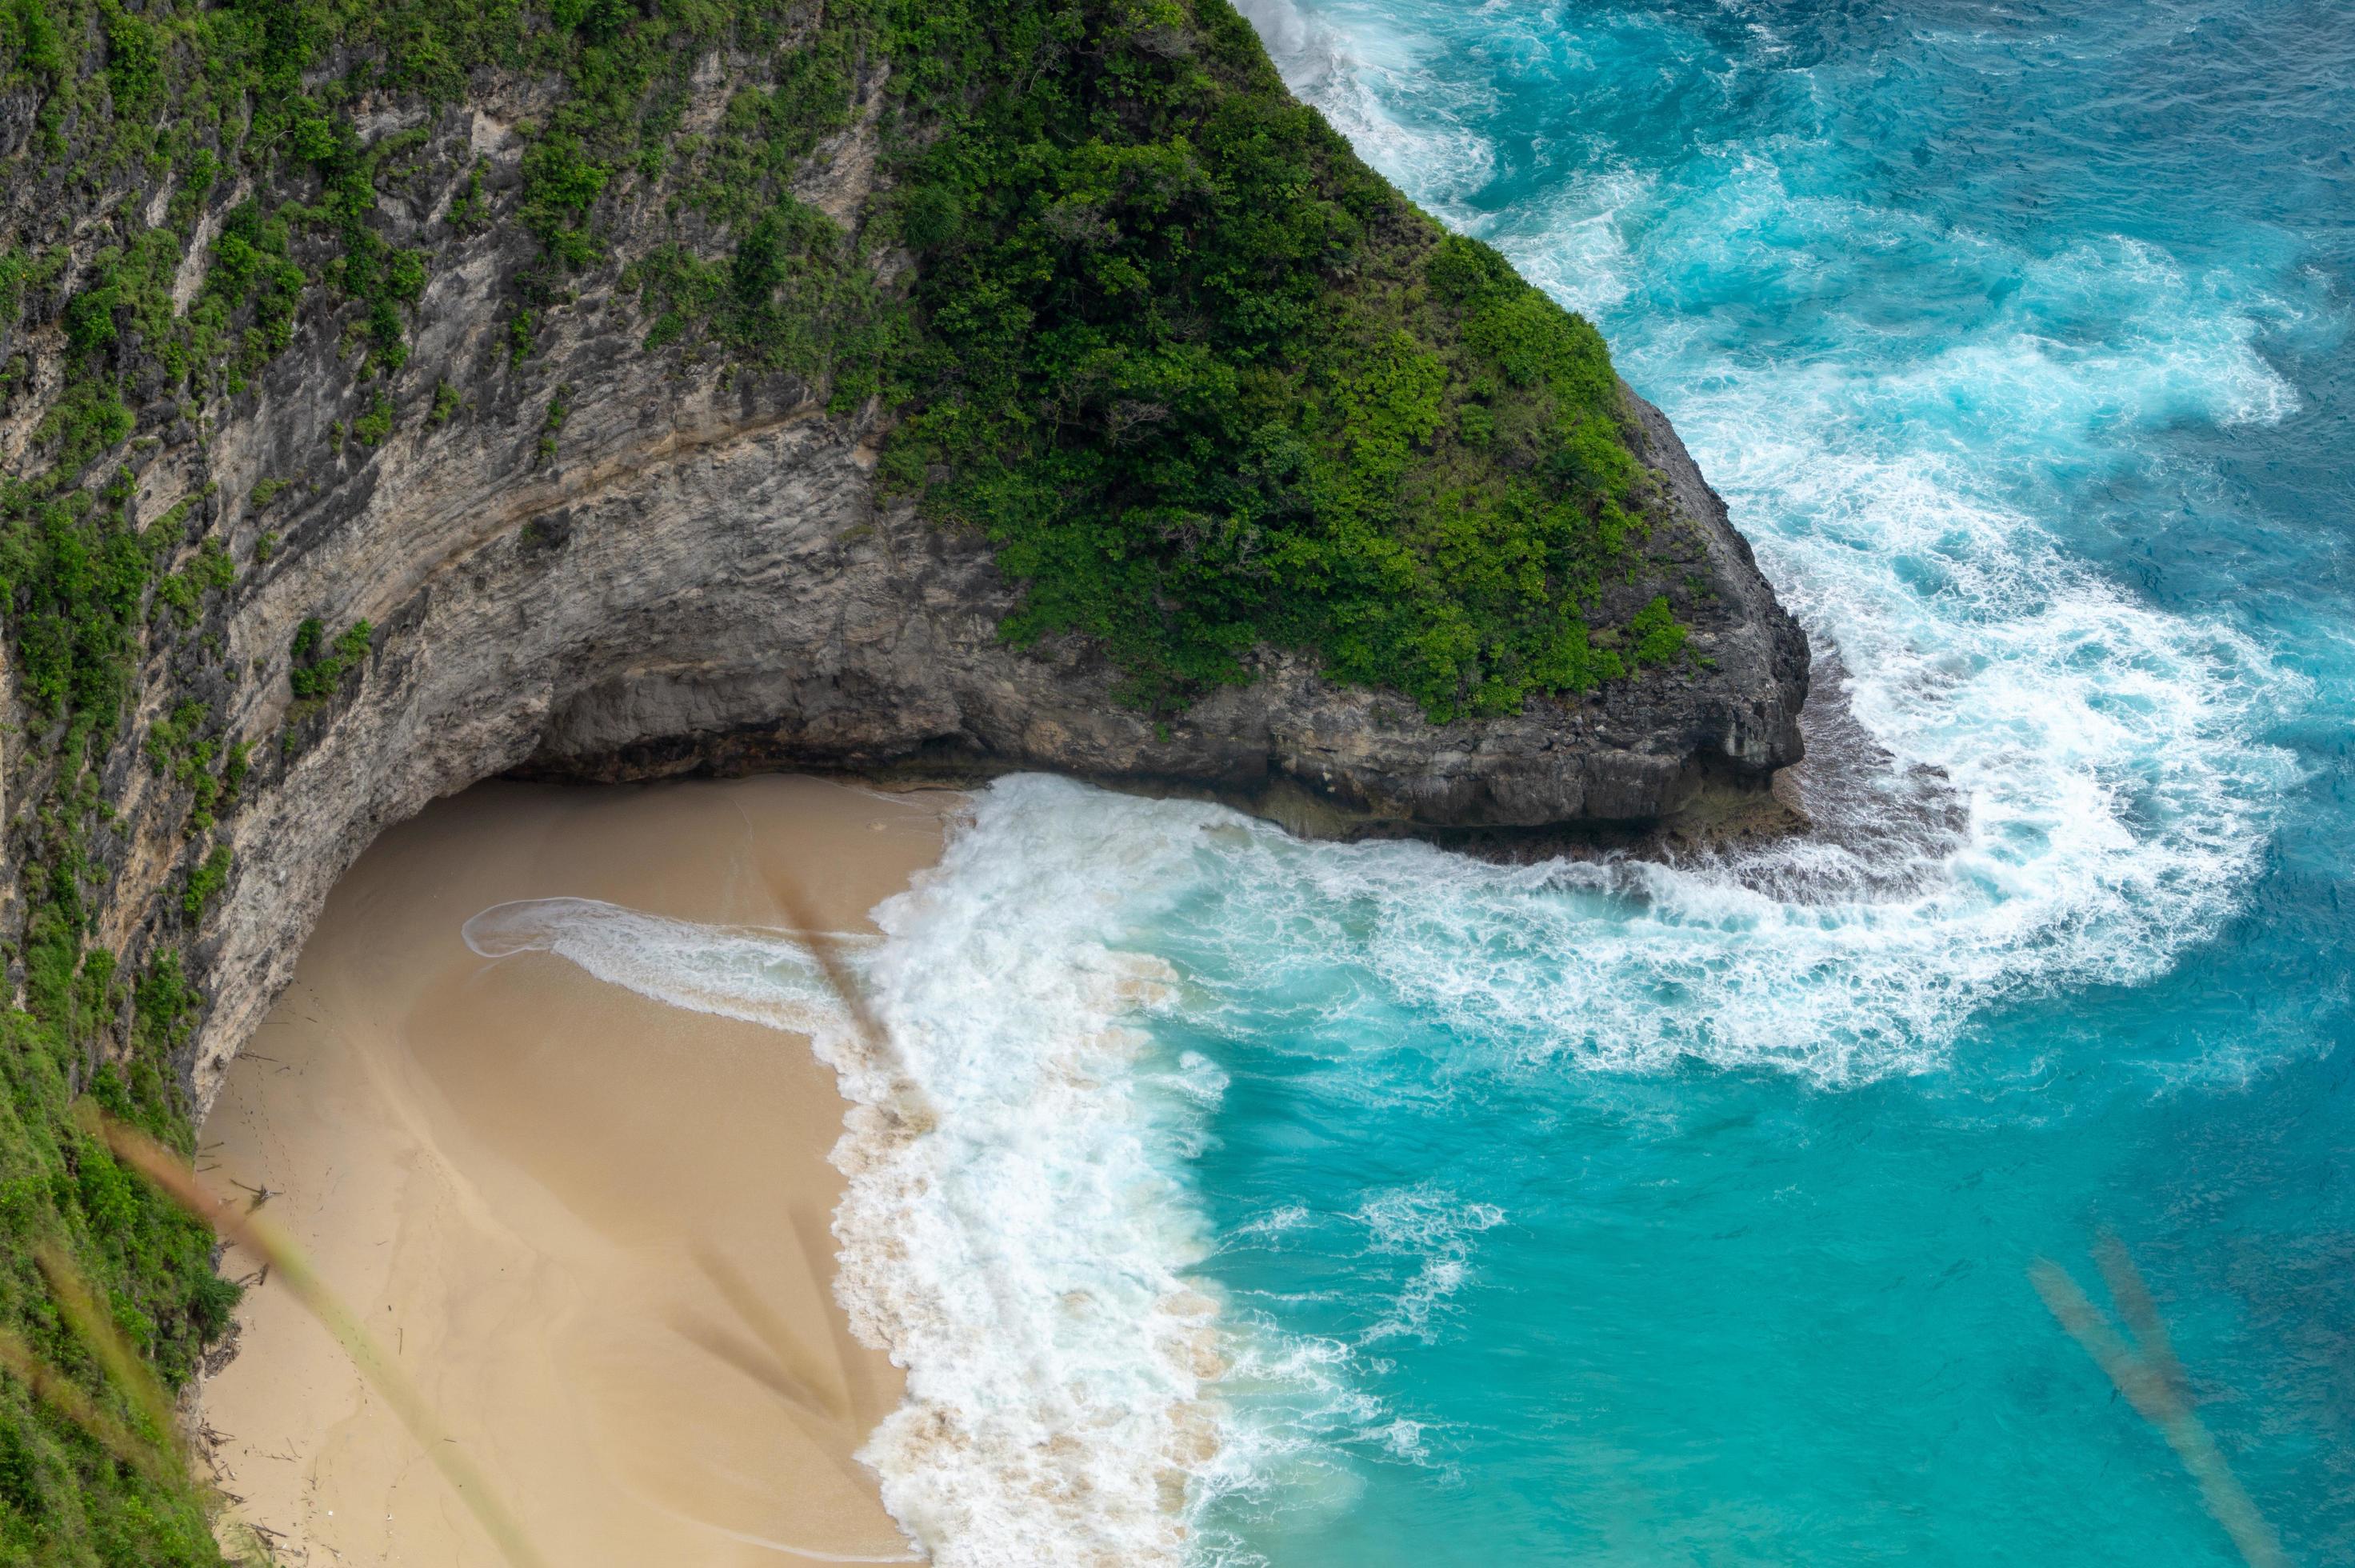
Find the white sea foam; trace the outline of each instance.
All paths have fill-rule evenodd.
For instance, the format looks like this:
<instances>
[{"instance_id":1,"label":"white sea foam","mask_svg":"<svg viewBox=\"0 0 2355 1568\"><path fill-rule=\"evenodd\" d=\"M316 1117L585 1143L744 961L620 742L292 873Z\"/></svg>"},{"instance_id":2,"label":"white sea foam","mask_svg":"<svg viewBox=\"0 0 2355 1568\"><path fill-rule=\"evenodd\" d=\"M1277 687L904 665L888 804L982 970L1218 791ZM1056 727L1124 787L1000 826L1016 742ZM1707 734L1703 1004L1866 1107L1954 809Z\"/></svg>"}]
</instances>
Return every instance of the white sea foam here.
<instances>
[{"instance_id":1,"label":"white sea foam","mask_svg":"<svg viewBox=\"0 0 2355 1568\"><path fill-rule=\"evenodd\" d=\"M677 1006L812 1034L855 1106L835 1157L850 1179L835 1227L842 1246L838 1293L862 1339L888 1347L910 1374L908 1401L876 1431L867 1450L892 1513L940 1564L1178 1563L1185 1553L1189 1482L1216 1456L1218 1416L1201 1396L1220 1368L1214 1305L1183 1276L1205 1250L1199 1219L1172 1175L1199 1147L1199 1123L1224 1090L1224 1074L1199 1054L1140 1072L1147 1038L1126 1020L1165 1000L1170 976L1159 963L1107 949L1131 901L1181 880L1172 859L1190 849L1197 823L1020 789L991 793L936 876L877 912L890 941L855 955L891 1043L879 1052L862 1039L791 933L698 925L589 900L546 899L496 905L466 923L465 940L485 957L548 951L610 982Z\"/></svg>"},{"instance_id":2,"label":"white sea foam","mask_svg":"<svg viewBox=\"0 0 2355 1568\"><path fill-rule=\"evenodd\" d=\"M1430 1344L1438 1338L1434 1319L1471 1275L1471 1256L1476 1236L1504 1222L1504 1211L1493 1204L1462 1201L1455 1194L1424 1184L1381 1192L1369 1198L1353 1217L1366 1228L1370 1252L1412 1255L1418 1264L1415 1272L1401 1284L1389 1309L1359 1337L1361 1346L1404 1335ZM1412 1422L1398 1422L1393 1427L1412 1427L1418 1440L1421 1428Z\"/></svg>"},{"instance_id":3,"label":"white sea foam","mask_svg":"<svg viewBox=\"0 0 2355 1568\"><path fill-rule=\"evenodd\" d=\"M1207 1250L1203 1224L1178 1178L1224 1077L1199 1057L1139 1068L1151 1042L1130 1019L1166 1003L1172 976L1163 965L1109 948L1158 899L1184 887L1197 825L1146 803L1016 786L990 789L935 872L875 914L889 936L869 969L879 1012L937 1124L915 1134L876 1114L892 1092L886 1074L853 1055L840 1061L848 1096L861 1106L838 1157L852 1179L836 1225L843 1245L840 1293L856 1326L889 1344L909 1371L909 1396L866 1448L894 1514L942 1564L1151 1563L1182 1560L1190 1480L1217 1450L1218 1414L1203 1399L1220 1365L1216 1307L1186 1276Z\"/></svg>"},{"instance_id":4,"label":"white sea foam","mask_svg":"<svg viewBox=\"0 0 2355 1568\"><path fill-rule=\"evenodd\" d=\"M673 1006L788 1030L814 1033L840 1027L844 1016L807 952L790 933L750 927L723 927L680 921L586 898L548 898L504 902L484 910L465 923L461 933L469 947L481 956L497 958L537 950L566 958L596 977ZM834 935L831 940L854 948L872 943L864 935Z\"/></svg>"},{"instance_id":5,"label":"white sea foam","mask_svg":"<svg viewBox=\"0 0 2355 1568\"><path fill-rule=\"evenodd\" d=\"M1294 91L1317 108L1367 161L1395 180L1410 169L1430 188L1421 193L1431 208L1462 226L1461 199L1491 177L1497 157L1492 143L1466 123L1494 95L1478 83L1441 83L1420 66L1438 43L1406 28L1392 16L1360 11L1350 16L1347 29L1303 9L1293 0L1242 0L1237 8L1251 21Z\"/></svg>"}]
</instances>

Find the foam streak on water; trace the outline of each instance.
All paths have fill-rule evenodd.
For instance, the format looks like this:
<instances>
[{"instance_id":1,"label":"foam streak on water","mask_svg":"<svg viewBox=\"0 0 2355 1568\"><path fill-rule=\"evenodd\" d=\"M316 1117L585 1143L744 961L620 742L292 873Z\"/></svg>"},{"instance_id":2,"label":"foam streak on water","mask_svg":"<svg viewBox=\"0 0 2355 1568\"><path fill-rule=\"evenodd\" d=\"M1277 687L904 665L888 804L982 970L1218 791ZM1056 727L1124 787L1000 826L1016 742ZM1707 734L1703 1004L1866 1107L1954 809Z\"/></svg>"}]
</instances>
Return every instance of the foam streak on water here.
<instances>
[{"instance_id":1,"label":"foam streak on water","mask_svg":"<svg viewBox=\"0 0 2355 1568\"><path fill-rule=\"evenodd\" d=\"M461 933L470 949L487 959L543 951L569 960L597 978L676 1007L786 1030L815 1033L837 1031L845 1022L841 1008L804 946L791 933L761 928L712 926L640 912L597 900L562 897L507 901L484 910L465 923ZM868 938L837 933L831 941L861 946Z\"/></svg>"}]
</instances>

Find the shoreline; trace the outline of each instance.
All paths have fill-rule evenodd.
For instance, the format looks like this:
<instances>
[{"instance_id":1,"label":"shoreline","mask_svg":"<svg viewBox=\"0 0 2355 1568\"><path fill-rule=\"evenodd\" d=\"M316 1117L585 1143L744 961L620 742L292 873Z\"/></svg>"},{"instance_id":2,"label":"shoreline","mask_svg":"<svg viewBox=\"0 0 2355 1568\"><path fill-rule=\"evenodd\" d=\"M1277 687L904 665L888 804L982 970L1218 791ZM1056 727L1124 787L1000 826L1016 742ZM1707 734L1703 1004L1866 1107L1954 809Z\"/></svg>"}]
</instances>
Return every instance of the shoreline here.
<instances>
[{"instance_id":1,"label":"shoreline","mask_svg":"<svg viewBox=\"0 0 2355 1568\"><path fill-rule=\"evenodd\" d=\"M694 780L734 780L779 773L884 792L974 794L1007 778L1038 773L1143 800L1188 802L1223 807L1311 843L1421 842L1495 863L1523 864L1552 857L1588 859L1613 852L1665 863L1687 853L1810 837L1817 828L1790 782L1817 756L1813 739L1807 755L1754 781L1706 776L1677 808L1660 816L1538 825L1487 825L1414 822L1385 816L1318 794L1290 776L1271 771L1256 784L1224 784L1170 772L1108 772L1012 760L937 755L840 763L796 752L772 754L752 748L676 756L660 748L642 761L623 751L581 766L525 765L500 775L500 779L558 787L631 787ZM1802 705L1809 735L1847 720L1844 696L1817 688Z\"/></svg>"},{"instance_id":2,"label":"shoreline","mask_svg":"<svg viewBox=\"0 0 2355 1568\"><path fill-rule=\"evenodd\" d=\"M791 928L790 908L835 932L872 932L866 914L939 859L955 794L890 794L815 778L762 775L593 790L510 782L477 786L389 831L336 886L287 991L234 1064L201 1130L199 1167L214 1190L268 1209L411 1378L543 1554L564 1563L916 1560L857 1454L905 1387L883 1352L856 1341L835 1295L837 1253L828 1228L846 1180L828 1160L850 1109L805 1035L647 999L546 950L485 958L461 934L475 914L511 901L574 900L700 928ZM259 1278L239 1308L239 1352L204 1381L198 1410L218 1481L284 1562L498 1563L494 1548L329 1338L272 1280ZM259 1272L232 1248L221 1266L234 1279Z\"/></svg>"}]
</instances>

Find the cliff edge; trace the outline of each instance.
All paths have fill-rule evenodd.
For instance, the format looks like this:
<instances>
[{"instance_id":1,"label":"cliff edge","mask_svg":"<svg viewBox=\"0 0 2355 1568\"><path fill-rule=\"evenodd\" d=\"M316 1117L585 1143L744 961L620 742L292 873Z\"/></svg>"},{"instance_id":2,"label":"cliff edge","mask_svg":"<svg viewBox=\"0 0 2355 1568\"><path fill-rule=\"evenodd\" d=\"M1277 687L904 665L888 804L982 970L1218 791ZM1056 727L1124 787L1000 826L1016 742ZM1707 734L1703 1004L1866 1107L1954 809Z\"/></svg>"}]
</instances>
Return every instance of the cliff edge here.
<instances>
[{"instance_id":1,"label":"cliff edge","mask_svg":"<svg viewBox=\"0 0 2355 1568\"><path fill-rule=\"evenodd\" d=\"M1593 329L1414 209L1289 95L1224 0L824 5L567 0L519 10L428 0L172 5L30 0L0 21L0 807L6 818L10 1069L26 1119L0 1146L33 1181L19 1238L59 1237L131 1310L165 1377L183 1378L227 1309L200 1232L84 1174L112 1164L71 1123L81 1095L186 1146L225 1064L282 987L331 886L376 834L439 796L506 771L602 780L767 766L1061 771L1111 782L1212 793L1316 832L1636 831L1725 793L1756 795L1799 752L1808 648L1666 419L1619 381ZM43 1560L84 1561L119 1503L139 1562L208 1561L155 1534L194 1502L101 1463L5 1383L0 1426L29 1444ZM42 1298L27 1246L14 1246L9 1304Z\"/></svg>"}]
</instances>

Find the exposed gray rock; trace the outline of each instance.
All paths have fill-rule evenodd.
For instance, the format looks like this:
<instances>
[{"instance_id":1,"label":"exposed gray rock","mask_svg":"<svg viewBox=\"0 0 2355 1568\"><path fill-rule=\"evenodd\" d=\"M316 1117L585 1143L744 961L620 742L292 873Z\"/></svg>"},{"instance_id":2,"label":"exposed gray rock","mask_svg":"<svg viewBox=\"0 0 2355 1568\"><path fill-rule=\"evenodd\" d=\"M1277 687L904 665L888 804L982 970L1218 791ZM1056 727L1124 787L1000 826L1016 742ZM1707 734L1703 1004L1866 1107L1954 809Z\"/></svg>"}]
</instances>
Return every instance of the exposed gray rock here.
<instances>
[{"instance_id":1,"label":"exposed gray rock","mask_svg":"<svg viewBox=\"0 0 2355 1568\"><path fill-rule=\"evenodd\" d=\"M679 479L696 492L613 487L561 513L565 541L670 536L697 507L726 513L738 558L694 569L692 600L664 610L636 609L618 647L582 643L527 766L542 775L634 779L695 769L788 764L979 770L1044 767L1109 781L1207 789L1320 832L1632 827L1671 816L1708 784L1756 787L1801 753L1796 720L1806 689L1806 646L1663 416L1636 400L1651 451L1683 509L1682 540L1654 542L1705 581L1692 645L1711 662L1646 672L1573 703L1534 702L1518 717L1435 725L1397 696L1329 684L1301 656L1263 652L1252 685L1222 689L1164 723L1114 701L1115 672L1090 648L1072 642L1020 653L998 641L993 627L1013 599L978 539L937 533L865 492L855 430L812 432L725 460L727 479Z\"/></svg>"}]
</instances>

